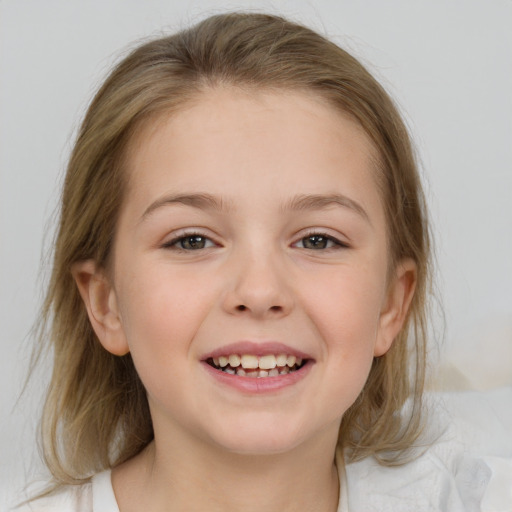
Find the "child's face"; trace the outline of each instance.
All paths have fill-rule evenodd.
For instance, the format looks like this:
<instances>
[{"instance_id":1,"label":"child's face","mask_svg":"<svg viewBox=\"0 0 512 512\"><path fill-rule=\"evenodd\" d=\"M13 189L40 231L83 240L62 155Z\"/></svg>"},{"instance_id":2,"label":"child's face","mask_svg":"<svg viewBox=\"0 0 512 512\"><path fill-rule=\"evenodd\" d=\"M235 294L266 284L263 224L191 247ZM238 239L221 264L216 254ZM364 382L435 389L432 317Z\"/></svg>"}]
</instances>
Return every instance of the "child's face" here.
<instances>
[{"instance_id":1,"label":"child's face","mask_svg":"<svg viewBox=\"0 0 512 512\"><path fill-rule=\"evenodd\" d=\"M342 415L358 396L367 378L374 357L385 353L400 327L413 282L413 270L405 265L388 281L386 226L383 207L373 174L374 149L356 123L303 93L244 93L228 88L209 91L180 113L156 122L135 141L128 156L129 188L120 217L115 244L112 286L106 303L111 319L98 335L107 349L119 354L129 350L148 394L156 438L199 440L227 450L244 453L279 453L325 437L335 441ZM283 371L283 356L301 356L306 364ZM231 357L228 373L212 366L226 363L218 356ZM259 369L245 368L242 376L235 357L244 355L241 363Z\"/></svg>"}]
</instances>

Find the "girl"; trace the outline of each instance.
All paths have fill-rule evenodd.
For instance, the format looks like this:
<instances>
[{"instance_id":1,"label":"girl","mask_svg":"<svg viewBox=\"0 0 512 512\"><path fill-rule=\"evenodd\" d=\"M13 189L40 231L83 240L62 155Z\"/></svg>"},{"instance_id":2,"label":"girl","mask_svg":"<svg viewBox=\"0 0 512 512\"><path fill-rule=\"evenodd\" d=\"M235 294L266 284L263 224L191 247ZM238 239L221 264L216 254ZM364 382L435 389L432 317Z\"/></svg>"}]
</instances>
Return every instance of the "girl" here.
<instances>
[{"instance_id":1,"label":"girl","mask_svg":"<svg viewBox=\"0 0 512 512\"><path fill-rule=\"evenodd\" d=\"M429 288L429 235L423 196L409 136L391 99L358 61L317 33L278 17L259 14L227 14L211 17L191 29L144 44L125 58L113 71L90 104L71 157L64 186L52 277L44 308L42 336L53 349L54 368L42 422L44 458L53 476L52 489L26 506L28 510L122 511L289 510L356 511L365 494L350 475L354 462L371 456L384 466L399 464L420 433L425 359L426 302ZM388 502L394 511L428 509L415 489ZM371 499L361 510L374 510Z\"/></svg>"}]
</instances>

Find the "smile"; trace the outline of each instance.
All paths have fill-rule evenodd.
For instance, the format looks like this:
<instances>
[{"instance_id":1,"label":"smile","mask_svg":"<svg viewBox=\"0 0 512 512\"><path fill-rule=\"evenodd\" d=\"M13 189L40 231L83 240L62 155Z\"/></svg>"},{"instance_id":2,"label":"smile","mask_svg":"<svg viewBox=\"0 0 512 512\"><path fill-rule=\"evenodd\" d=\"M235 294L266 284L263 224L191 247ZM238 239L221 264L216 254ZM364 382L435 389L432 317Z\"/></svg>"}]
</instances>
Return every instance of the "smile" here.
<instances>
[{"instance_id":1,"label":"smile","mask_svg":"<svg viewBox=\"0 0 512 512\"><path fill-rule=\"evenodd\" d=\"M227 374L251 378L262 378L275 377L292 373L301 368L308 361L294 355L282 354L268 354L260 356L248 354L231 354L227 356L214 357L208 358L206 362L212 367Z\"/></svg>"}]
</instances>

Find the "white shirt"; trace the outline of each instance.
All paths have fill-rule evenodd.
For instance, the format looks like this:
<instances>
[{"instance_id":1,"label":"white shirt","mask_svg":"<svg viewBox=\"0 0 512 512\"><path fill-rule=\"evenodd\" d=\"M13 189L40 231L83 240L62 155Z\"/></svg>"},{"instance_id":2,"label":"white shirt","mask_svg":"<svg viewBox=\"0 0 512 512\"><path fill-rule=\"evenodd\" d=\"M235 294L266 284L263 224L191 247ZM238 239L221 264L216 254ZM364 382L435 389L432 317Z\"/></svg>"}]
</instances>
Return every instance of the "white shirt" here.
<instances>
[{"instance_id":1,"label":"white shirt","mask_svg":"<svg viewBox=\"0 0 512 512\"><path fill-rule=\"evenodd\" d=\"M340 476L340 500L337 511L344 512L512 512L512 460L496 458L488 460L460 457L449 460L443 458L430 448L426 453L411 463L397 467L383 467L370 458L346 466L338 465ZM53 495L35 501L16 510L20 512L119 512L111 481L111 471L107 470L94 476L90 482L79 486L64 487ZM493 471L495 478L497 470L498 486L489 494Z\"/></svg>"},{"instance_id":2,"label":"white shirt","mask_svg":"<svg viewBox=\"0 0 512 512\"><path fill-rule=\"evenodd\" d=\"M78 486L70 486L64 487L52 495L39 499L16 510L18 512L119 512L119 508L116 500L111 481L111 471L107 470L93 476L91 482ZM343 471L340 471L340 501L337 512L349 512L346 494L343 489L346 485L345 475Z\"/></svg>"},{"instance_id":3,"label":"white shirt","mask_svg":"<svg viewBox=\"0 0 512 512\"><path fill-rule=\"evenodd\" d=\"M512 423L512 387L494 393L481 395L473 393L445 397L442 407L447 414L435 414L438 421L434 422L434 442L428 443L415 459L404 465L396 467L380 466L372 456L345 466L340 454L336 455L340 479L340 500L337 512L512 512L512 436L510 427ZM91 482L78 486L64 487L53 495L35 501L14 511L23 512L119 512L111 481L110 470L94 475Z\"/></svg>"}]
</instances>

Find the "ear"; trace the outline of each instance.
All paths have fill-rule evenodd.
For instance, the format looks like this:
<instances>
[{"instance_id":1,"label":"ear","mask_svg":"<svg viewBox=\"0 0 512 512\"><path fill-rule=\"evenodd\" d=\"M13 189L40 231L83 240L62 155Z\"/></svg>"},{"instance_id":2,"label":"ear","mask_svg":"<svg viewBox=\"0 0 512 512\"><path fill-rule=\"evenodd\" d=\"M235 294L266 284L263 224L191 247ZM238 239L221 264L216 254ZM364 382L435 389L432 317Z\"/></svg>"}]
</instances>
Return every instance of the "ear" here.
<instances>
[{"instance_id":1,"label":"ear","mask_svg":"<svg viewBox=\"0 0 512 512\"><path fill-rule=\"evenodd\" d=\"M391 347L394 340L403 326L414 294L417 280L417 267L415 262L411 259L405 259L398 264L392 276L388 285L387 295L382 308L379 321L379 330L374 350L374 356L377 357L384 355Z\"/></svg>"},{"instance_id":2,"label":"ear","mask_svg":"<svg viewBox=\"0 0 512 512\"><path fill-rule=\"evenodd\" d=\"M90 322L100 342L106 350L115 355L123 356L130 351L125 337L119 313L116 294L105 271L92 260L86 260L74 264L71 271L86 307Z\"/></svg>"}]
</instances>

